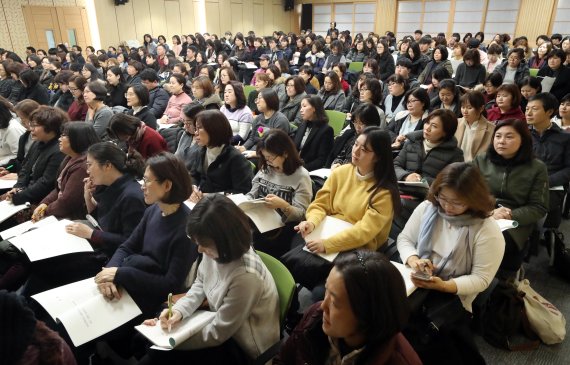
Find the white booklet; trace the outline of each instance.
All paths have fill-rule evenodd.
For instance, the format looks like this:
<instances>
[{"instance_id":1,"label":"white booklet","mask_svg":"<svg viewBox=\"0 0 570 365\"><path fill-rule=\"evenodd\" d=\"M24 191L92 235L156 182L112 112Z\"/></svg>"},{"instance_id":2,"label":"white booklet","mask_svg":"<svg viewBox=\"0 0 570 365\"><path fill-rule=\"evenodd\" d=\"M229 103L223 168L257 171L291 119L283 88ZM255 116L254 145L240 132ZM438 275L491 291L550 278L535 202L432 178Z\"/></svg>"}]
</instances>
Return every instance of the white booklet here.
<instances>
[{"instance_id":1,"label":"white booklet","mask_svg":"<svg viewBox=\"0 0 570 365\"><path fill-rule=\"evenodd\" d=\"M17 178L15 179L0 177L0 189L12 189L16 183L17 182Z\"/></svg>"},{"instance_id":2,"label":"white booklet","mask_svg":"<svg viewBox=\"0 0 570 365\"><path fill-rule=\"evenodd\" d=\"M53 319L61 322L66 329L73 343L77 347L101 336L124 324L142 313L132 298L125 290L121 289L121 299L110 301L106 300L98 290L93 277L73 283L40 293L31 297L41 304Z\"/></svg>"},{"instance_id":3,"label":"white booklet","mask_svg":"<svg viewBox=\"0 0 570 365\"><path fill-rule=\"evenodd\" d=\"M213 320L217 312L198 310L191 315L191 316L184 319L179 323L173 326L170 332L161 328L160 323L158 323L154 326L149 326L142 324L138 326L134 328L142 334L156 346L161 349L165 349L169 350L174 348L196 334L204 327Z\"/></svg>"},{"instance_id":4,"label":"white booklet","mask_svg":"<svg viewBox=\"0 0 570 365\"><path fill-rule=\"evenodd\" d=\"M87 240L67 233L64 227L73 222L66 220L61 220L56 222L46 224L11 239L11 243L26 254L31 262L72 253L85 252L93 252L93 249Z\"/></svg>"},{"instance_id":5,"label":"white booklet","mask_svg":"<svg viewBox=\"0 0 570 365\"><path fill-rule=\"evenodd\" d=\"M316 239L326 239L335 235L353 226L353 224L331 216L326 216L322 222L309 234L305 237L305 241L310 241ZM318 253L318 255L327 260L331 262L338 256L338 252L328 254L324 253ZM311 252L305 245L304 250L308 252Z\"/></svg>"},{"instance_id":6,"label":"white booklet","mask_svg":"<svg viewBox=\"0 0 570 365\"><path fill-rule=\"evenodd\" d=\"M250 200L243 194L232 194L227 196L231 200L239 207L243 210L246 215L252 220L260 232L262 233L285 226L276 210L267 207L264 199L258 199Z\"/></svg>"},{"instance_id":7,"label":"white booklet","mask_svg":"<svg viewBox=\"0 0 570 365\"><path fill-rule=\"evenodd\" d=\"M517 221L504 219L499 219L495 221L499 226L502 232L503 231L514 228L518 227L519 223Z\"/></svg>"},{"instance_id":8,"label":"white booklet","mask_svg":"<svg viewBox=\"0 0 570 365\"><path fill-rule=\"evenodd\" d=\"M57 218L53 216L49 216L35 223L30 220L8 229L0 232L0 236L5 240L8 240L15 237L45 225L50 224L57 222Z\"/></svg>"},{"instance_id":9,"label":"white booklet","mask_svg":"<svg viewBox=\"0 0 570 365\"><path fill-rule=\"evenodd\" d=\"M5 200L0 202L0 223L3 222L12 216L21 211L29 208L31 204L27 203L19 205L15 205L10 201Z\"/></svg>"},{"instance_id":10,"label":"white booklet","mask_svg":"<svg viewBox=\"0 0 570 365\"><path fill-rule=\"evenodd\" d=\"M310 176L314 176L319 177L326 180L327 179L330 177L331 173L331 169L327 168L323 168L315 170L314 170L309 173Z\"/></svg>"},{"instance_id":11,"label":"white booklet","mask_svg":"<svg viewBox=\"0 0 570 365\"><path fill-rule=\"evenodd\" d=\"M407 296L410 296L417 288L413 283L411 280L411 275L413 271L409 266L397 262L391 261L391 262L400 272L404 281L406 289Z\"/></svg>"}]
</instances>

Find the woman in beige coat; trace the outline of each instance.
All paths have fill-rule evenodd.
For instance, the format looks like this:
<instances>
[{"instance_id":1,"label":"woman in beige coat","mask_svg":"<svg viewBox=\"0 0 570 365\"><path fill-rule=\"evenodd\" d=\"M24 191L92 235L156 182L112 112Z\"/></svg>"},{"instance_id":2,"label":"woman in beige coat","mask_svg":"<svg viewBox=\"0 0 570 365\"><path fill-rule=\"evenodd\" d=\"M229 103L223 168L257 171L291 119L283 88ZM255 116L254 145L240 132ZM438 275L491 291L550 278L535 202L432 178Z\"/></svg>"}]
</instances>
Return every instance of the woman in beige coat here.
<instances>
[{"instance_id":1,"label":"woman in beige coat","mask_svg":"<svg viewBox=\"0 0 570 365\"><path fill-rule=\"evenodd\" d=\"M461 104L461 110L463 117L458 120L458 126L455 135L458 142L458 147L462 149L464 153L465 162L469 162L474 159L477 155L485 152L491 142L493 134L494 124L488 121L483 114L485 107L485 101L482 93L478 91L472 91L462 96L460 100Z\"/></svg>"}]
</instances>

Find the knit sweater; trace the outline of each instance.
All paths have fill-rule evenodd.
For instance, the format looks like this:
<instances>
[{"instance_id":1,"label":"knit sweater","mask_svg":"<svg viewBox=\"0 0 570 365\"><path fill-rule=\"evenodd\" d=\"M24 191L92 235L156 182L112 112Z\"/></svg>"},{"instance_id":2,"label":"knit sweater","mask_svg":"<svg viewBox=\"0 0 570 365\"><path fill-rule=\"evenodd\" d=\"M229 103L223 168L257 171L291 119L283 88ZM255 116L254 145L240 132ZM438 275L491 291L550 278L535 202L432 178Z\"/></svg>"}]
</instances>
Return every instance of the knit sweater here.
<instances>
[{"instance_id":1,"label":"knit sweater","mask_svg":"<svg viewBox=\"0 0 570 365\"><path fill-rule=\"evenodd\" d=\"M9 161L17 156L18 150L19 140L20 136L27 130L20 124L20 122L14 118L9 121L8 127L0 130L0 165L5 165Z\"/></svg>"},{"instance_id":2,"label":"knit sweater","mask_svg":"<svg viewBox=\"0 0 570 365\"><path fill-rule=\"evenodd\" d=\"M289 121L285 115L278 111L277 111L269 118L267 120L263 114L259 114L253 121L252 130L247 139L243 145L247 150L255 150L257 144L261 139L263 134L267 133L271 129L275 128L283 130L285 133L289 134L290 130L290 126ZM264 128L261 134L259 128Z\"/></svg>"},{"instance_id":3,"label":"knit sweater","mask_svg":"<svg viewBox=\"0 0 570 365\"><path fill-rule=\"evenodd\" d=\"M176 123L182 120L183 115L182 110L184 106L192 102L192 99L186 93L182 92L177 95L172 95L169 100L166 108L164 112L169 118L169 123Z\"/></svg>"},{"instance_id":4,"label":"knit sweater","mask_svg":"<svg viewBox=\"0 0 570 365\"><path fill-rule=\"evenodd\" d=\"M153 316L170 293L183 291L184 283L192 264L197 257L197 246L191 242L187 236L184 228L190 211L183 203L176 212L164 217L157 203L146 210L142 219L137 227L130 236L117 250L108 263L106 267L119 267L114 278L114 283L127 291L138 305L145 316L149 315Z\"/></svg>"},{"instance_id":5,"label":"knit sweater","mask_svg":"<svg viewBox=\"0 0 570 365\"><path fill-rule=\"evenodd\" d=\"M247 195L248 198L253 199L264 198L269 194L273 194L283 199L292 205L289 215L281 214L284 222L298 222L304 219L305 212L312 198L312 185L309 173L304 167L299 167L293 174L288 175L270 168L266 171L261 168L252 180L252 189Z\"/></svg>"},{"instance_id":6,"label":"knit sweater","mask_svg":"<svg viewBox=\"0 0 570 365\"><path fill-rule=\"evenodd\" d=\"M215 318L196 334L180 345L176 349L197 349L218 346L232 337L249 357L254 359L279 340L279 299L273 278L257 254L250 248L244 255L236 260L223 264L205 255L199 265L196 279L187 294L174 305L173 310L179 311L184 318L189 316L207 299L210 310L216 312Z\"/></svg>"},{"instance_id":7,"label":"knit sweater","mask_svg":"<svg viewBox=\"0 0 570 365\"><path fill-rule=\"evenodd\" d=\"M473 239L473 246L468 254L472 255L472 266L469 273L452 279L457 286L457 293L467 311L472 312L471 305L476 296L487 288L493 279L498 269L502 259L505 247L504 239L498 226L492 216L482 220L483 222ZM398 250L403 262L406 263L409 257L418 254L417 248L421 225L426 208L432 203L424 200L414 211L407 222L403 230L398 237L397 242ZM437 217L435 221L431 238L432 248L431 260L436 268L441 262L453 249L458 238L461 227L449 226L443 218Z\"/></svg>"},{"instance_id":8,"label":"knit sweater","mask_svg":"<svg viewBox=\"0 0 570 365\"><path fill-rule=\"evenodd\" d=\"M454 78L454 79L458 85L463 87L472 88L479 84L483 84L485 80L486 75L486 71L484 65L472 66L467 66L464 62L458 65Z\"/></svg>"},{"instance_id":9,"label":"knit sweater","mask_svg":"<svg viewBox=\"0 0 570 365\"><path fill-rule=\"evenodd\" d=\"M94 114L92 120L88 112L85 122L92 123L95 130L98 136L101 140L105 140L107 136L107 129L109 125L110 119L112 118L113 114L112 110L108 106L104 105L98 109Z\"/></svg>"},{"instance_id":10,"label":"knit sweater","mask_svg":"<svg viewBox=\"0 0 570 365\"><path fill-rule=\"evenodd\" d=\"M252 127L253 116L252 112L250 108L246 106L245 107L233 110L228 109L226 104L219 109L226 116L229 121L232 131L235 144L239 142L243 142L247 139Z\"/></svg>"},{"instance_id":11,"label":"knit sweater","mask_svg":"<svg viewBox=\"0 0 570 365\"><path fill-rule=\"evenodd\" d=\"M388 190L382 189L374 195L373 200L369 201L371 194L370 190L376 182L374 178L364 179L357 177L357 168L351 164L347 164L334 169L322 188L318 192L315 199L310 205L306 213L306 220L318 226L327 215L349 222L354 226L328 238L323 240L324 246L327 253L345 251L357 248L364 248L372 250L376 250L386 242L391 226L394 213L391 194Z\"/></svg>"}]
</instances>

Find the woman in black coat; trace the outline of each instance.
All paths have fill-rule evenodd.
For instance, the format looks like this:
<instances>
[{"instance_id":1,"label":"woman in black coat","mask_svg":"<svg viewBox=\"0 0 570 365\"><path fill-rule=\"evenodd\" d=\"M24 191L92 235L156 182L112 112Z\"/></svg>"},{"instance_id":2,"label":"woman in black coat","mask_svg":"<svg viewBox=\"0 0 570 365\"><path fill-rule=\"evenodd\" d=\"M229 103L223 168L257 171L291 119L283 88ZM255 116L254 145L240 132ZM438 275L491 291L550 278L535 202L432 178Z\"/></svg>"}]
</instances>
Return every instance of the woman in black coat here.
<instances>
[{"instance_id":1,"label":"woman in black coat","mask_svg":"<svg viewBox=\"0 0 570 365\"><path fill-rule=\"evenodd\" d=\"M42 105L49 105L49 95L47 90L44 86L39 83L39 74L30 69L27 69L19 73L20 82L24 85L18 101L26 99L30 99L35 101Z\"/></svg>"},{"instance_id":2,"label":"woman in black coat","mask_svg":"<svg viewBox=\"0 0 570 365\"><path fill-rule=\"evenodd\" d=\"M126 94L127 106L132 109L127 110L126 114L135 116L151 128L156 130L158 125L157 120L153 112L148 108L149 98L150 98L148 89L144 85L140 84L134 84L136 85L128 86Z\"/></svg>"},{"instance_id":3,"label":"woman in black coat","mask_svg":"<svg viewBox=\"0 0 570 365\"><path fill-rule=\"evenodd\" d=\"M115 66L108 69L107 72L106 77L108 89L108 94L106 99L105 104L110 107L119 106L127 107L127 103L125 95L127 88L121 68L119 66Z\"/></svg>"},{"instance_id":4,"label":"woman in black coat","mask_svg":"<svg viewBox=\"0 0 570 365\"><path fill-rule=\"evenodd\" d=\"M297 130L295 135L294 142L304 162L304 166L309 172L324 167L333 145L334 137L333 129L328 124L328 118L324 109L322 100L319 96L311 95L304 98L301 102L301 116L303 121Z\"/></svg>"}]
</instances>

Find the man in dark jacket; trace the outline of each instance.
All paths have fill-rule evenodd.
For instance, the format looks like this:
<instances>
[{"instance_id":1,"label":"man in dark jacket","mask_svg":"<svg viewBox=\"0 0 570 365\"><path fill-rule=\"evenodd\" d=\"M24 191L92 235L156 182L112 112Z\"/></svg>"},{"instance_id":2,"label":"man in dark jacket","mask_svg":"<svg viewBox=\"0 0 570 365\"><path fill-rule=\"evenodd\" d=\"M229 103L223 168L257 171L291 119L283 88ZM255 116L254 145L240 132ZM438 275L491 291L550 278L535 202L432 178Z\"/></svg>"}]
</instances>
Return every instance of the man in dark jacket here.
<instances>
[{"instance_id":1,"label":"man in dark jacket","mask_svg":"<svg viewBox=\"0 0 570 365\"><path fill-rule=\"evenodd\" d=\"M168 103L170 96L163 88L159 86L159 79L158 75L155 70L149 69L144 69L139 75L141 79L141 83L149 90L150 97L148 107L157 119L160 119L163 115Z\"/></svg>"},{"instance_id":2,"label":"man in dark jacket","mask_svg":"<svg viewBox=\"0 0 570 365\"><path fill-rule=\"evenodd\" d=\"M529 99L525 114L527 122L531 129L531 133L533 140L533 149L536 157L544 162L547 166L550 191L550 208L544 226L550 228L557 228L561 222L562 204L564 196L570 181L570 134L564 133L559 126L551 122L551 117L555 114L558 109L558 101L551 93L539 93Z\"/></svg>"}]
</instances>

